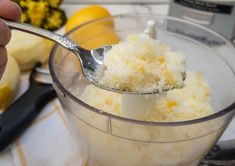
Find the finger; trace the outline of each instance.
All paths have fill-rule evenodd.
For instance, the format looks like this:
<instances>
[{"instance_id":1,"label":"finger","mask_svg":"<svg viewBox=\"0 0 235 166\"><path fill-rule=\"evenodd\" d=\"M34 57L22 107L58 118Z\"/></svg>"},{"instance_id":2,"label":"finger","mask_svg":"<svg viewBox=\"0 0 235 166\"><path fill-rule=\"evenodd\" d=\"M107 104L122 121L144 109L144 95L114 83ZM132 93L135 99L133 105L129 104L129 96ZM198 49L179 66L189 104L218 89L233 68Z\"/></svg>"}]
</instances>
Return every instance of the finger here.
<instances>
[{"instance_id":1,"label":"finger","mask_svg":"<svg viewBox=\"0 0 235 166\"><path fill-rule=\"evenodd\" d=\"M12 20L20 21L21 15L21 8L15 3L9 0L0 0L0 17L1 17Z\"/></svg>"},{"instance_id":2,"label":"finger","mask_svg":"<svg viewBox=\"0 0 235 166\"><path fill-rule=\"evenodd\" d=\"M1 20L0 23L0 46L5 46L10 40L11 36L11 32L8 26L6 26Z\"/></svg>"},{"instance_id":3,"label":"finger","mask_svg":"<svg viewBox=\"0 0 235 166\"><path fill-rule=\"evenodd\" d=\"M5 47L0 47L0 78L1 80L4 71L6 67L7 61L7 52Z\"/></svg>"}]
</instances>

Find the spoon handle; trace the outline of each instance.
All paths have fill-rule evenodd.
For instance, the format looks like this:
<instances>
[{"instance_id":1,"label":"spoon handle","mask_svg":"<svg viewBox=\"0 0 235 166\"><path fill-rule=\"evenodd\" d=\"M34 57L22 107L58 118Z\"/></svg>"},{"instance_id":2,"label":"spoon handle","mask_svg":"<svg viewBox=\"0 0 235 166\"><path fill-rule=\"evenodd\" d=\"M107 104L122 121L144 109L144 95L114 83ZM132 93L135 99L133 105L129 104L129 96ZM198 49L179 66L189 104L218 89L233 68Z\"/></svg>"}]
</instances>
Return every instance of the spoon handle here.
<instances>
[{"instance_id":1,"label":"spoon handle","mask_svg":"<svg viewBox=\"0 0 235 166\"><path fill-rule=\"evenodd\" d=\"M82 51L86 51L86 50L78 46L75 42L68 38L49 31L44 29L32 26L28 24L16 22L4 19L5 18L0 18L1 22L2 21L8 26L13 29L14 29L25 32L39 36L53 41L68 49L72 51L74 51L74 49L78 49Z\"/></svg>"}]
</instances>

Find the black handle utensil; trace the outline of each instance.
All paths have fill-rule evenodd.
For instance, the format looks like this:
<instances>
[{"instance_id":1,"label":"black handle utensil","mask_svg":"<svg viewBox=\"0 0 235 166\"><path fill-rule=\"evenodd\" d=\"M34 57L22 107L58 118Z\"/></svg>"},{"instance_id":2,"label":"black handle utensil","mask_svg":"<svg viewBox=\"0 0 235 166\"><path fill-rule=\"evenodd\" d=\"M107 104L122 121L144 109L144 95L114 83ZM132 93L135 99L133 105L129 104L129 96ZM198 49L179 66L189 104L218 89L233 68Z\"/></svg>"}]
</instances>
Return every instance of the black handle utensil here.
<instances>
[{"instance_id":1,"label":"black handle utensil","mask_svg":"<svg viewBox=\"0 0 235 166\"><path fill-rule=\"evenodd\" d=\"M36 65L30 76L30 85L27 91L17 100L11 105L10 105L8 109L0 115L0 152L7 148L9 144L10 144L20 136L27 128L33 121L41 111L44 106L50 101L56 97L56 94L48 78L50 77L49 73L41 72L39 65Z\"/></svg>"},{"instance_id":2,"label":"black handle utensil","mask_svg":"<svg viewBox=\"0 0 235 166\"><path fill-rule=\"evenodd\" d=\"M203 159L199 165L200 166L234 166L235 164L235 139L231 139L233 140L222 141L224 142L218 142L210 151L205 158L206 159Z\"/></svg>"}]
</instances>

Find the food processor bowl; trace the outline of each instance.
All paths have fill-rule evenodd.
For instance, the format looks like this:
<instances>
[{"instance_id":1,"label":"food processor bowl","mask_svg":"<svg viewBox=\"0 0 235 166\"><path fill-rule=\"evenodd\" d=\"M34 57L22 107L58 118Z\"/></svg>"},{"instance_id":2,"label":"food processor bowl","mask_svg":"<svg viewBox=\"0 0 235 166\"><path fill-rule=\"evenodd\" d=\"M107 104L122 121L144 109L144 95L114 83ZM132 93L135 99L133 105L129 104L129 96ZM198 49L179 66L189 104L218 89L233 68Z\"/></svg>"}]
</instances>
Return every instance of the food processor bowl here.
<instances>
[{"instance_id":1,"label":"food processor bowl","mask_svg":"<svg viewBox=\"0 0 235 166\"><path fill-rule=\"evenodd\" d=\"M185 121L169 122L152 122L130 119L105 112L81 100L81 95L86 87L91 84L82 76L79 61L75 55L58 45L54 47L51 53L49 66L53 81L53 85L57 93L63 108L72 132L84 154L84 164L91 166L156 166L160 165L165 166L193 166L199 163L217 141L233 117L235 110L235 77L234 73L235 69L235 50L232 44L222 36L211 30L187 21L169 17L156 15L148 15L126 14L93 21L77 27L66 35L77 42L82 46L88 49L116 43L120 40L123 40L127 35L135 33L143 33L149 19L154 20L156 24L157 38L161 42L167 45L172 49L183 53L186 58L187 70L201 71L204 75L211 88L211 102L215 112L208 116ZM205 38L201 34L207 34ZM99 96L101 101L102 95Z\"/></svg>"}]
</instances>

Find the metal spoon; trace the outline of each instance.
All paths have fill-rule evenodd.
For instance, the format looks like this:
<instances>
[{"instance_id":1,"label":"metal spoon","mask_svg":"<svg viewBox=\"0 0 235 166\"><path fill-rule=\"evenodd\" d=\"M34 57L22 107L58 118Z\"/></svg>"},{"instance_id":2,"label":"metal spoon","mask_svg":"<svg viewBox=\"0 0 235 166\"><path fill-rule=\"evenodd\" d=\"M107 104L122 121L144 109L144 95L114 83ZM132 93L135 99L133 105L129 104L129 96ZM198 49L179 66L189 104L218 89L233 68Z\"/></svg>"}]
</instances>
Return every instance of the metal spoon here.
<instances>
[{"instance_id":1,"label":"metal spoon","mask_svg":"<svg viewBox=\"0 0 235 166\"><path fill-rule=\"evenodd\" d=\"M32 34L51 40L57 43L74 53L78 58L81 64L81 66L82 72L86 79L87 79L94 85L103 89L119 93L130 94L136 95L139 94L152 94L170 90L175 88L167 89L166 89L159 91L159 89L154 89L150 91L127 91L120 89L116 89L109 87L103 85L99 83L99 78L101 78L100 73L103 73L99 71L99 75L96 73L97 69L105 69L105 67L103 64L103 58L106 52L112 48L112 46L106 46L99 48L91 50L87 50L81 47L76 43L70 39L52 32L39 28L26 24L7 20L2 18L0 18L5 24L11 28ZM183 73L182 77L184 81L185 77Z\"/></svg>"}]
</instances>

